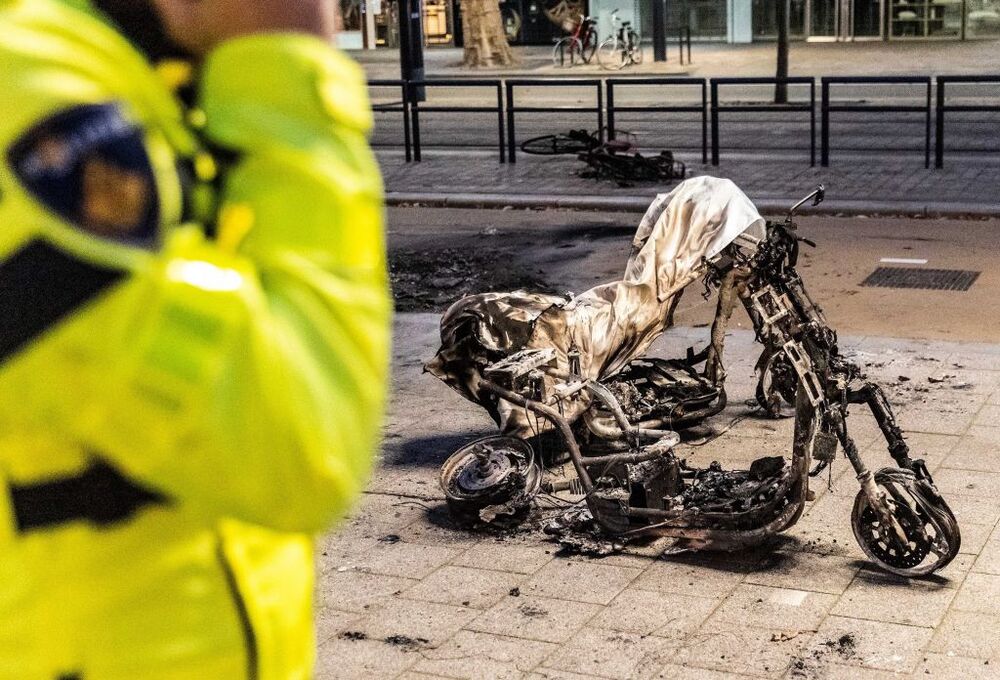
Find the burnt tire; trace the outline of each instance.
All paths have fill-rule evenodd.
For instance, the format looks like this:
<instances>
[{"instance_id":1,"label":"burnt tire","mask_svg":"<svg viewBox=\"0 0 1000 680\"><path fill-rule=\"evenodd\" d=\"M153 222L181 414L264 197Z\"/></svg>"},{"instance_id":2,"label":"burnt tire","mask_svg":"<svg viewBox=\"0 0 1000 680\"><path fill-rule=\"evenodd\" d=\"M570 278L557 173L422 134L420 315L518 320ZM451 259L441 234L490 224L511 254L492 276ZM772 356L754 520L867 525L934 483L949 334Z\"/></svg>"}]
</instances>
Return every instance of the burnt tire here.
<instances>
[{"instance_id":1,"label":"burnt tire","mask_svg":"<svg viewBox=\"0 0 1000 680\"><path fill-rule=\"evenodd\" d=\"M917 478L911 471L897 468L884 468L875 474L875 484L885 493L890 512L903 531L906 541L901 541L892 527L883 522L879 514L871 505L863 490L856 497L852 514L852 527L856 540L866 556L886 571L905 577L917 577L929 575L945 567L958 555L961 544L961 534L953 513L930 481Z\"/></svg>"},{"instance_id":2,"label":"burnt tire","mask_svg":"<svg viewBox=\"0 0 1000 680\"><path fill-rule=\"evenodd\" d=\"M498 517L515 517L526 511L540 488L542 473L530 445L523 439L499 435L495 435L477 440L462 447L450 456L441 468L440 483L453 519L464 525L493 522Z\"/></svg>"}]
</instances>

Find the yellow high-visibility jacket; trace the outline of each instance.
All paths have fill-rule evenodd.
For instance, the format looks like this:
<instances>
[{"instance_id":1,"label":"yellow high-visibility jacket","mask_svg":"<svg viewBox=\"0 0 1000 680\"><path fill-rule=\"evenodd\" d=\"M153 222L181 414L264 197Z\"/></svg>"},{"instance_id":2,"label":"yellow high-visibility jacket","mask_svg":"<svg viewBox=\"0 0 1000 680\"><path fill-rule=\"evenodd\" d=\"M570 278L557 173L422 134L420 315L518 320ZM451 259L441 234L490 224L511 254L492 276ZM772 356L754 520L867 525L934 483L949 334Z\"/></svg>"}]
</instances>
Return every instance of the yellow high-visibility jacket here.
<instances>
[{"instance_id":1,"label":"yellow high-visibility jacket","mask_svg":"<svg viewBox=\"0 0 1000 680\"><path fill-rule=\"evenodd\" d=\"M371 119L361 72L353 63L318 39L299 35L260 35L232 40L211 53L202 68L196 111L186 113L145 58L82 0L0 0L0 421L0 678L15 680L197 680L309 678L312 668L313 533L324 529L345 510L366 481L382 413L388 358L390 304L385 267L381 181L366 139ZM207 209L211 171L203 146L226 163L215 190L217 208Z\"/></svg>"}]
</instances>

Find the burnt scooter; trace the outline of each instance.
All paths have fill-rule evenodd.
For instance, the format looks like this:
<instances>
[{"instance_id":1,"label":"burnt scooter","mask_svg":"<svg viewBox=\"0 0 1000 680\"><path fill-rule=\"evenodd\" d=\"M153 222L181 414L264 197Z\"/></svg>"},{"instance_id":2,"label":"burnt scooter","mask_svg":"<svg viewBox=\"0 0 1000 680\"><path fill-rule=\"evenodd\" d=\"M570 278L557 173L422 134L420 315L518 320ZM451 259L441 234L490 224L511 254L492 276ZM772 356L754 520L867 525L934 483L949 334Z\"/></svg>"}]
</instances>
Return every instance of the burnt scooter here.
<instances>
[{"instance_id":1,"label":"burnt scooter","mask_svg":"<svg viewBox=\"0 0 1000 680\"><path fill-rule=\"evenodd\" d=\"M452 511L459 519L488 521L521 512L540 490L573 490L583 495L590 514L603 533L612 537L665 536L683 539L688 548L734 550L754 545L795 525L810 498L809 481L829 466L840 449L854 469L860 485L851 516L854 535L865 554L885 570L905 576L927 575L944 567L959 553L960 534L955 517L937 490L923 460L913 459L884 392L838 351L837 336L807 292L795 268L801 244L815 245L798 235L793 217L801 205L823 201L822 185L795 205L784 221L763 223L741 191L711 177L686 182L662 200L668 207L652 217L658 226L640 225L648 239L663 236L658 253L684 229L695 232L690 241L705 249L698 263L674 267L676 293L658 296L666 321L644 325L638 304L629 309L641 331L608 341L601 352L601 300L627 300L622 284L643 285L643 251L634 251L625 278L611 296L604 287L588 302L561 300L524 294L469 296L447 313L442 325L443 348L427 369L494 413L506 433L468 444L450 457L441 470L441 482ZM766 413L777 418L784 402L794 408L794 437L790 463L780 456L757 459L745 470L723 470L717 463L700 470L674 455L682 431L722 411L726 403L723 347L726 325L738 301L745 307L764 350L758 362L757 400ZM667 327L681 292L697 276L719 296L708 346L681 359L663 360L640 356L654 337ZM867 405L881 430L895 465L872 472L863 461L846 425L850 406ZM569 456L576 477L568 481L544 481L543 462L534 450L547 438ZM721 192L729 192L724 209L698 213ZM738 225L747 225L734 239L732 212L745 199ZM656 262L654 287L664 286L664 261ZM673 259L693 261L688 244ZM584 360L591 354L600 355L599 370Z\"/></svg>"}]
</instances>

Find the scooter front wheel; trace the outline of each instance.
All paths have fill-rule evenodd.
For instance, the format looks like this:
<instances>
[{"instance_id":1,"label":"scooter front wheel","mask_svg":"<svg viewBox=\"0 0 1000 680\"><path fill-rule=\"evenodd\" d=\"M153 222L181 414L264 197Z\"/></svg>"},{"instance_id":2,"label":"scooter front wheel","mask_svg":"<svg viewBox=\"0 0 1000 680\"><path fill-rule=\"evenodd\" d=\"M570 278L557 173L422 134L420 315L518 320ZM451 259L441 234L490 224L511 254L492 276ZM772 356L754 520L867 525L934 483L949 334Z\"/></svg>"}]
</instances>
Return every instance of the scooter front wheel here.
<instances>
[{"instance_id":1,"label":"scooter front wheel","mask_svg":"<svg viewBox=\"0 0 1000 680\"><path fill-rule=\"evenodd\" d=\"M953 513L930 482L917 478L911 471L897 468L884 468L875 474L875 483L885 496L884 501L895 523L903 533L901 537L894 525L883 520L882 515L873 507L862 489L856 497L852 514L852 528L859 545L868 557L886 571L906 577L926 576L945 567L959 552L961 541L960 532Z\"/></svg>"}]
</instances>

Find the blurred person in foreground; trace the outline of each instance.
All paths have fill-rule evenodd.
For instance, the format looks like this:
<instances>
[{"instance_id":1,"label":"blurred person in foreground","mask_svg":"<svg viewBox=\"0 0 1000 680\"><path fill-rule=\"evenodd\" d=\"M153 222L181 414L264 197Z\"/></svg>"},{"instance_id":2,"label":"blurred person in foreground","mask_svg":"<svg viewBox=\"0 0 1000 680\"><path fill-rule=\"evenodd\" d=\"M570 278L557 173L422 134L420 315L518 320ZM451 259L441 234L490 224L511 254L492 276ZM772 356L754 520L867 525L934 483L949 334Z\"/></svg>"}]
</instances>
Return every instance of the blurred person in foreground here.
<instances>
[{"instance_id":1,"label":"blurred person in foreground","mask_svg":"<svg viewBox=\"0 0 1000 680\"><path fill-rule=\"evenodd\" d=\"M370 115L361 72L331 46L334 0L0 0L0 360L0 678L22 680L200 680L309 678L314 660L312 537L343 513L365 484L381 420L388 359L390 305L385 269L380 178L366 141ZM152 63L171 55L186 55L198 66L195 93L182 107Z\"/></svg>"}]
</instances>

